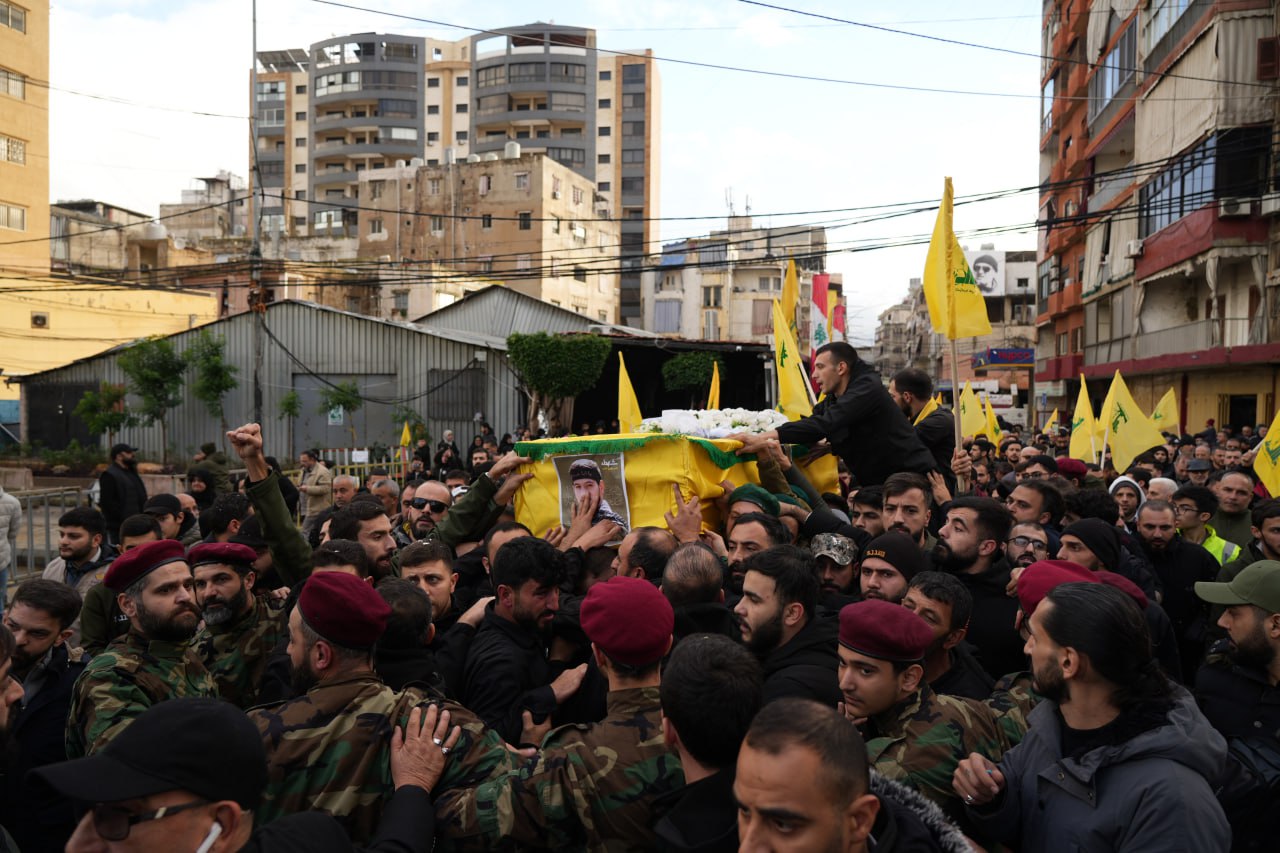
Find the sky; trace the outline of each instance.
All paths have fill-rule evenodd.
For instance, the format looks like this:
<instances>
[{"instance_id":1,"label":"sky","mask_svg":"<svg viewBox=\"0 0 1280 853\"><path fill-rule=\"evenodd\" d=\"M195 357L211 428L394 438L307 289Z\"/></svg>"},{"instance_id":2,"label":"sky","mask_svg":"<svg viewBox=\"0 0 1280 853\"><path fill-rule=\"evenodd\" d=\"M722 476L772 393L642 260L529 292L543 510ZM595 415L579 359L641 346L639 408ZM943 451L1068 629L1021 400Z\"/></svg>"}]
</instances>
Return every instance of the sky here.
<instances>
[{"instance_id":1,"label":"sky","mask_svg":"<svg viewBox=\"0 0 1280 853\"><path fill-rule=\"evenodd\" d=\"M956 198L1035 186L1038 176L1040 4L997 2L849 2L845 0L780 0L788 12L734 0L561 0L459 4L434 0L348 0L345 8L316 0L262 0L257 13L257 49L303 48L326 37L365 32L395 33L456 40L481 30L544 21L595 28L601 49L654 49L662 79L660 216L719 216L747 210L763 225L825 224L832 254L827 268L844 276L852 340L870 344L878 312L899 300L923 268L926 246L884 246L931 233L936 209L882 218L938 203L945 175L953 178ZM56 200L92 198L150 214L219 169L247 174L249 78L254 29L251 0L55 0L51 10L51 195ZM954 227L967 248L990 242L1003 251L1035 249L1036 192L956 206ZM663 241L704 234L724 222L671 220L660 223ZM683 64L668 59L828 79L793 79ZM799 14L795 10L909 32L902 34ZM969 230L1024 227L985 237L964 236ZM429 23L388 16L385 12L436 21ZM893 87L954 90L933 93ZM969 43L949 44L920 35Z\"/></svg>"}]
</instances>

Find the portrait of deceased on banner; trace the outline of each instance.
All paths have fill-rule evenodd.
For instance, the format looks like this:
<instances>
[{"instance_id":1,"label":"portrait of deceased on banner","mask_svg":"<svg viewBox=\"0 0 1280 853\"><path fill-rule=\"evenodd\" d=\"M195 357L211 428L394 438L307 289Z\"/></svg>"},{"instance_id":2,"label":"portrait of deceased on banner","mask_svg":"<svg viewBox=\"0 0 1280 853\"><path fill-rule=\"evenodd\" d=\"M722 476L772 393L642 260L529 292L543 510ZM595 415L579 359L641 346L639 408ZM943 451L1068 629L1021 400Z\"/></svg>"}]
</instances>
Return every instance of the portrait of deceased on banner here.
<instances>
[{"instance_id":1,"label":"portrait of deceased on banner","mask_svg":"<svg viewBox=\"0 0 1280 853\"><path fill-rule=\"evenodd\" d=\"M586 497L599 498L599 506L593 518L593 524L605 520L612 521L620 526L623 536L629 531L629 507L624 472L624 456L620 453L576 456L562 456L553 458L559 482L560 522L566 529L571 525L574 503Z\"/></svg>"}]
</instances>

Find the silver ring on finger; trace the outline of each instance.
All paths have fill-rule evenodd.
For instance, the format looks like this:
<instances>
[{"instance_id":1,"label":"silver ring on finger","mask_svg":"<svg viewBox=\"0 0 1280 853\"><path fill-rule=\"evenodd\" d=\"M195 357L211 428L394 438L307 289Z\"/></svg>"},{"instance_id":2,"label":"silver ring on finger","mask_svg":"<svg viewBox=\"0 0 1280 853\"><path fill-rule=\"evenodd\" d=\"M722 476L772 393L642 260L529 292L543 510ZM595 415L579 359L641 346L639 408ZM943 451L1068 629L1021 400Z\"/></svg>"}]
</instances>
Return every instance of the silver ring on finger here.
<instances>
[{"instance_id":1,"label":"silver ring on finger","mask_svg":"<svg viewBox=\"0 0 1280 853\"><path fill-rule=\"evenodd\" d=\"M973 795L967 795L964 799L966 804L971 805L975 802Z\"/></svg>"},{"instance_id":2,"label":"silver ring on finger","mask_svg":"<svg viewBox=\"0 0 1280 853\"><path fill-rule=\"evenodd\" d=\"M441 746L440 749L442 755L447 755L451 752L451 748L447 746Z\"/></svg>"},{"instance_id":3,"label":"silver ring on finger","mask_svg":"<svg viewBox=\"0 0 1280 853\"><path fill-rule=\"evenodd\" d=\"M436 746L441 747L444 741L440 738L432 737L432 741Z\"/></svg>"}]
</instances>

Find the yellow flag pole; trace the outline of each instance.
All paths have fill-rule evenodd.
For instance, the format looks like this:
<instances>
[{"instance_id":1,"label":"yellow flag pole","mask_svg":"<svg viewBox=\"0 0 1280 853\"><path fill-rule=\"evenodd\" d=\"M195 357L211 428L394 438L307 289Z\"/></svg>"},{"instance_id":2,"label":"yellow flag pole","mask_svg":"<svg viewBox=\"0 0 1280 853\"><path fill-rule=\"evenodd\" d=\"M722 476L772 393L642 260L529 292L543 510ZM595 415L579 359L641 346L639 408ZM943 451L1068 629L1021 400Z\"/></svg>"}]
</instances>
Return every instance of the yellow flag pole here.
<instances>
[{"instance_id":1,"label":"yellow flag pole","mask_svg":"<svg viewBox=\"0 0 1280 853\"><path fill-rule=\"evenodd\" d=\"M961 448L963 444L962 426L959 417L954 416L958 409L959 391L958 346L956 341L953 337L950 341L951 359L951 374L953 393L953 422L956 448ZM967 477L957 476L957 492L961 493L968 490Z\"/></svg>"}]
</instances>

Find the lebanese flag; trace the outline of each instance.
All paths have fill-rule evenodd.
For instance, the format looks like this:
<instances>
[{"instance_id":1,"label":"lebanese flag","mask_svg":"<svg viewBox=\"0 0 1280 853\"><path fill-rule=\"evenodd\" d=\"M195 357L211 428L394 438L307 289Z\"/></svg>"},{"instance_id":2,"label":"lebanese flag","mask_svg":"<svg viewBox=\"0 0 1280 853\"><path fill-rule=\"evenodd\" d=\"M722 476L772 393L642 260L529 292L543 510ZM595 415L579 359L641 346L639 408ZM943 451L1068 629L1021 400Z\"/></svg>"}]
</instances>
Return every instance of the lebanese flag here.
<instances>
[{"instance_id":1,"label":"lebanese flag","mask_svg":"<svg viewBox=\"0 0 1280 853\"><path fill-rule=\"evenodd\" d=\"M828 310L829 274L815 274L812 278L810 316L810 361L816 356L816 350L829 342Z\"/></svg>"}]
</instances>

